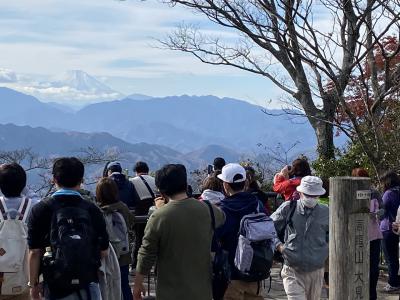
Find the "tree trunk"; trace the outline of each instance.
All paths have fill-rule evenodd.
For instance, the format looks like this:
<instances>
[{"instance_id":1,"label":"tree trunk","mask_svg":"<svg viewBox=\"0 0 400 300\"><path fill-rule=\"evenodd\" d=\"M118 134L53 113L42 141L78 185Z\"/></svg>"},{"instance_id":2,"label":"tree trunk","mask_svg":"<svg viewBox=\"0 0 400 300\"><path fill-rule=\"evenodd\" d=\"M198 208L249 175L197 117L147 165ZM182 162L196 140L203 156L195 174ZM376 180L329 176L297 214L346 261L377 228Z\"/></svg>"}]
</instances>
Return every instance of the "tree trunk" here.
<instances>
[{"instance_id":1,"label":"tree trunk","mask_svg":"<svg viewBox=\"0 0 400 300\"><path fill-rule=\"evenodd\" d=\"M323 99L323 108L320 109L316 107L313 101L312 94L309 86L303 83L307 80L304 75L304 80L298 83L298 88L299 92L295 96L304 110L305 114L314 130L317 140L317 151L319 158L324 160L335 159L335 151L333 136L333 131L334 129L333 122L338 102L334 95L330 94L325 95Z\"/></svg>"},{"instance_id":2,"label":"tree trunk","mask_svg":"<svg viewBox=\"0 0 400 300\"><path fill-rule=\"evenodd\" d=\"M334 159L335 157L334 151L333 130L333 125L322 121L318 121L314 128L316 134L317 140L317 151L321 159Z\"/></svg>"},{"instance_id":3,"label":"tree trunk","mask_svg":"<svg viewBox=\"0 0 400 300\"><path fill-rule=\"evenodd\" d=\"M333 129L333 125L327 122L322 121L313 119L309 117L310 122L315 132L317 140L317 151L320 159L334 159L335 157L334 147L334 143L333 136L334 138Z\"/></svg>"}]
</instances>

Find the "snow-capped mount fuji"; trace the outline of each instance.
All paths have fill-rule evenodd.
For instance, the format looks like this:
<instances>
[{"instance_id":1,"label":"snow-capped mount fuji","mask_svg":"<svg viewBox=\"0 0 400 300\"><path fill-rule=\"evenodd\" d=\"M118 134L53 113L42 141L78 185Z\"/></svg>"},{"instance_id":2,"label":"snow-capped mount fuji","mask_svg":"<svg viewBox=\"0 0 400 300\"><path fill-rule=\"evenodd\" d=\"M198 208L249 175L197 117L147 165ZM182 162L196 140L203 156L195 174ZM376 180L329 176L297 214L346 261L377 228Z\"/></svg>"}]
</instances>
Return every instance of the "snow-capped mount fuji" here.
<instances>
[{"instance_id":1,"label":"snow-capped mount fuji","mask_svg":"<svg viewBox=\"0 0 400 300\"><path fill-rule=\"evenodd\" d=\"M120 99L125 96L124 95L114 90L94 77L81 70L70 70L54 78L51 82L43 83L41 87L36 92L35 96L42 100L56 102L64 105L81 107L89 104Z\"/></svg>"},{"instance_id":2,"label":"snow-capped mount fuji","mask_svg":"<svg viewBox=\"0 0 400 300\"><path fill-rule=\"evenodd\" d=\"M35 97L45 102L53 102L78 108L95 103L120 99L125 97L119 92L114 90L94 77L81 70L74 70L68 71L52 79L43 80L37 80L36 76L21 76L10 70L4 69L0 69L0 86L10 88Z\"/></svg>"},{"instance_id":3,"label":"snow-capped mount fuji","mask_svg":"<svg viewBox=\"0 0 400 300\"><path fill-rule=\"evenodd\" d=\"M52 86L58 88L67 87L72 88L78 91L87 93L104 94L117 94L121 97L121 94L113 90L109 87L92 76L85 72L81 70L71 70L64 73L60 76L56 77L56 81L52 82Z\"/></svg>"}]
</instances>

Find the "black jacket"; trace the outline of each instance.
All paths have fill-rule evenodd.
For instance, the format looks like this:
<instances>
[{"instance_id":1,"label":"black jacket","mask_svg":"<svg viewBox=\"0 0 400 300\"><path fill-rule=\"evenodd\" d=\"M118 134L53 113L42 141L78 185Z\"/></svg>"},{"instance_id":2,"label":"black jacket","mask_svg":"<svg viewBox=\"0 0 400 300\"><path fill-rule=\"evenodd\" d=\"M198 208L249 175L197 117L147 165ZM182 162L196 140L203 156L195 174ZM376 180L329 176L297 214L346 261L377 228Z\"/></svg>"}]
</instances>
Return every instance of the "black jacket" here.
<instances>
[{"instance_id":1,"label":"black jacket","mask_svg":"<svg viewBox=\"0 0 400 300\"><path fill-rule=\"evenodd\" d=\"M229 262L231 266L232 273L231 278L233 280L239 279L238 274L234 265L234 261L238 240L238 234L241 220L245 215L253 213L260 209L264 212L264 206L258 199L256 196L248 192L240 192L221 201L219 206L225 214L226 218L225 224L216 230L216 237L220 242L221 240L222 248L229 252Z\"/></svg>"},{"instance_id":2,"label":"black jacket","mask_svg":"<svg viewBox=\"0 0 400 300\"><path fill-rule=\"evenodd\" d=\"M136 204L140 199L136 190L133 183L128 180L124 174L118 173L114 173L109 176L109 177L114 180L117 184L119 191L119 200L126 204L128 208L133 209L135 208Z\"/></svg>"}]
</instances>

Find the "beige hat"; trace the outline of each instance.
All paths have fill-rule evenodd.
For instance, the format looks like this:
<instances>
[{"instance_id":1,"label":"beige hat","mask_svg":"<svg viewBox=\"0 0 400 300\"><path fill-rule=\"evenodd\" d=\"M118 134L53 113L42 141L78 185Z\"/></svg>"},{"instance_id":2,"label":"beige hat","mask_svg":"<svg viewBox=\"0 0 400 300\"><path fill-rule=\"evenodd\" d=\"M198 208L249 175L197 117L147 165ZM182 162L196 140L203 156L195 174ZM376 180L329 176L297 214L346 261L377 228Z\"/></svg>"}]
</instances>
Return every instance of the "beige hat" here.
<instances>
[{"instance_id":1,"label":"beige hat","mask_svg":"<svg viewBox=\"0 0 400 300\"><path fill-rule=\"evenodd\" d=\"M327 192L326 191L322 186L323 182L322 181L319 177L313 176L306 176L301 179L301 183L296 189L297 191L307 195L314 196L319 196L323 195Z\"/></svg>"}]
</instances>

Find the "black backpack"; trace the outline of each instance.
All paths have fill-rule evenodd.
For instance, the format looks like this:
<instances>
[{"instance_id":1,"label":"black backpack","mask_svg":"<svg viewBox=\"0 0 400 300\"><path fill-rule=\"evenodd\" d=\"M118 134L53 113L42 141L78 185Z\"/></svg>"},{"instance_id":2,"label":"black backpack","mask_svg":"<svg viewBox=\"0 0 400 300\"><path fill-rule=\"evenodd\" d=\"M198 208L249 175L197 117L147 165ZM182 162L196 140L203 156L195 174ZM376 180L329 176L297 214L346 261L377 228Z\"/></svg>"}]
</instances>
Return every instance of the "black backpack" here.
<instances>
[{"instance_id":1,"label":"black backpack","mask_svg":"<svg viewBox=\"0 0 400 300\"><path fill-rule=\"evenodd\" d=\"M52 295L67 295L86 288L90 282L96 281L96 277L97 270L100 265L100 253L93 229L92 219L89 213L90 203L84 200L78 202L68 203L55 200L52 197L49 202L53 212L51 224L50 239L51 251L46 250L46 253L43 258L43 272L44 280L47 284Z\"/></svg>"}]
</instances>

